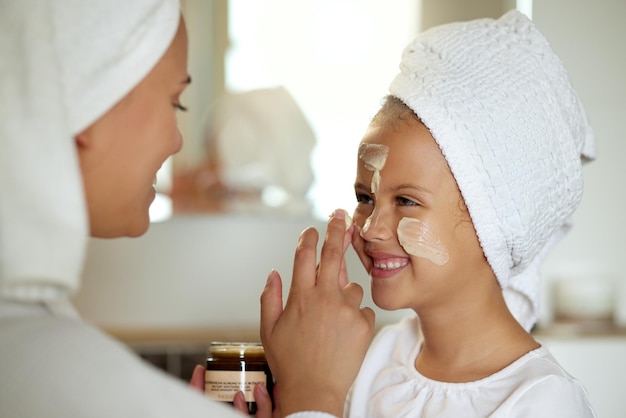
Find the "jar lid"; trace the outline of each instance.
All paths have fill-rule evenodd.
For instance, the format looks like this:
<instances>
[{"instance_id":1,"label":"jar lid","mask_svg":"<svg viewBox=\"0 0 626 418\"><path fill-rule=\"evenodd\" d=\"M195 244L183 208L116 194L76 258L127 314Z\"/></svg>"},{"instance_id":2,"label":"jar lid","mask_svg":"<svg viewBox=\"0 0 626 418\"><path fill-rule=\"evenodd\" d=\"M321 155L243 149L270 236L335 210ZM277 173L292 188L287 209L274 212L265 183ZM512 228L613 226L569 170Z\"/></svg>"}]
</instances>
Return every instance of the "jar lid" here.
<instances>
[{"instance_id":1,"label":"jar lid","mask_svg":"<svg viewBox=\"0 0 626 418\"><path fill-rule=\"evenodd\" d=\"M225 342L215 341L210 343L209 354L215 357L226 358L240 358L251 357L264 358L264 349L262 343L258 342Z\"/></svg>"}]
</instances>

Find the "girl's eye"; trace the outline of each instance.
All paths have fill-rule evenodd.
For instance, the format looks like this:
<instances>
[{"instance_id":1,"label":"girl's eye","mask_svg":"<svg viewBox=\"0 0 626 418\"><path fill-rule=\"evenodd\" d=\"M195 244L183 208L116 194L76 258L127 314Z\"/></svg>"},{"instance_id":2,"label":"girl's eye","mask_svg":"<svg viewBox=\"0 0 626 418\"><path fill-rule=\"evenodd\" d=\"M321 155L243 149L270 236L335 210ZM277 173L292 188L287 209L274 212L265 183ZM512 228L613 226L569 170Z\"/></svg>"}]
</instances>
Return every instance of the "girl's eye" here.
<instances>
[{"instance_id":1,"label":"girl's eye","mask_svg":"<svg viewBox=\"0 0 626 418\"><path fill-rule=\"evenodd\" d=\"M357 193L356 195L356 199L359 204L363 204L372 205L373 203L373 201L369 195L365 194L361 194Z\"/></svg>"},{"instance_id":2,"label":"girl's eye","mask_svg":"<svg viewBox=\"0 0 626 418\"><path fill-rule=\"evenodd\" d=\"M397 197L396 200L398 205L401 206L419 206L419 204L407 198L403 197Z\"/></svg>"},{"instance_id":3,"label":"girl's eye","mask_svg":"<svg viewBox=\"0 0 626 418\"><path fill-rule=\"evenodd\" d=\"M188 108L178 103L174 103L173 106L176 109L182 111L187 111L188 109Z\"/></svg>"}]
</instances>

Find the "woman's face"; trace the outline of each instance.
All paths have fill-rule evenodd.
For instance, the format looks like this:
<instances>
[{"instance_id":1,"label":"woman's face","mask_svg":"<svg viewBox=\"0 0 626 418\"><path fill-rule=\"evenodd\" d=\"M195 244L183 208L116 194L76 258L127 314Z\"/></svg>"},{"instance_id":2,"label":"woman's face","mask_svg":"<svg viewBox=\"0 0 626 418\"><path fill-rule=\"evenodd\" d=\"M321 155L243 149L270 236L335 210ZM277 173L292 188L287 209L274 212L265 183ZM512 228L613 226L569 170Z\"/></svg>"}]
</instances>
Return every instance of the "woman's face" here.
<instances>
[{"instance_id":1,"label":"woman's face","mask_svg":"<svg viewBox=\"0 0 626 418\"><path fill-rule=\"evenodd\" d=\"M155 196L153 185L157 172L165 160L182 148L182 138L177 126L176 111L180 103L180 96L190 80L187 70L187 39L185 26L182 17L177 33L172 43L162 58L146 77L127 95L102 117L75 138L78 151L89 215L91 236L98 237L139 236L145 232L149 225L149 208Z\"/></svg>"},{"instance_id":2,"label":"woman's face","mask_svg":"<svg viewBox=\"0 0 626 418\"><path fill-rule=\"evenodd\" d=\"M372 124L361 141L355 189L358 204L354 214L354 220L357 226L353 239L354 248L371 278L372 299L381 308L390 310L408 308L417 310L459 301L456 295L468 295L476 291L472 286L477 283L471 276L484 273L492 276L457 185L438 146L425 126L413 119L383 124Z\"/></svg>"}]
</instances>

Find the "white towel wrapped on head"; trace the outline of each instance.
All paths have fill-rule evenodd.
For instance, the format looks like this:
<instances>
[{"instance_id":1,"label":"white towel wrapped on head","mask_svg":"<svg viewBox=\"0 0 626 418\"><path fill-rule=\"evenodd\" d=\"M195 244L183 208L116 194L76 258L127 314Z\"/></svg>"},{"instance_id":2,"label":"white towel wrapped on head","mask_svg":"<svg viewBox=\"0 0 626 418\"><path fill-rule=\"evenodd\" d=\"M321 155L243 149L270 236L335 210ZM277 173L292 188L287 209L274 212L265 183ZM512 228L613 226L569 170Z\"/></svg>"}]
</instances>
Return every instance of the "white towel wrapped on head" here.
<instances>
[{"instance_id":1,"label":"white towel wrapped on head","mask_svg":"<svg viewBox=\"0 0 626 418\"><path fill-rule=\"evenodd\" d=\"M101 117L143 79L166 51L176 32L180 17L179 0L113 0L96 2L81 0L1 0L0 5L0 140L0 298L19 300L49 300L67 296L78 287L88 235L88 224L81 178L73 137Z\"/></svg>"},{"instance_id":2,"label":"white towel wrapped on head","mask_svg":"<svg viewBox=\"0 0 626 418\"><path fill-rule=\"evenodd\" d=\"M468 209L484 253L502 288L508 307L519 322L528 330L537 321L539 267L547 253L569 228L570 218L583 196L582 162L595 158L595 142L582 106L570 83L567 72L547 41L530 20L518 11L510 11L498 20L485 19L447 24L425 31L407 46L403 53L399 73L390 85L390 93L408 105L429 129L442 151L455 178Z\"/></svg>"}]
</instances>

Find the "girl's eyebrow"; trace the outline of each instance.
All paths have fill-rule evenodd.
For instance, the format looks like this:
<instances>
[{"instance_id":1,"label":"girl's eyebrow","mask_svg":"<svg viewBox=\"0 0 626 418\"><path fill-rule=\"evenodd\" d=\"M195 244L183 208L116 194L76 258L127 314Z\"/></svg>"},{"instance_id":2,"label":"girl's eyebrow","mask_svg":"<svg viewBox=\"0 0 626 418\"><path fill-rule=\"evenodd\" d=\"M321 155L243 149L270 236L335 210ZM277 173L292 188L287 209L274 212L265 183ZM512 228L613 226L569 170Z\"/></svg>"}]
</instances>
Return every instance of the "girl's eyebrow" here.
<instances>
[{"instance_id":1,"label":"girl's eyebrow","mask_svg":"<svg viewBox=\"0 0 626 418\"><path fill-rule=\"evenodd\" d=\"M412 189L424 194L431 195L434 193L422 187L412 184L404 183L406 184L401 184L397 186L392 190L397 191L404 189Z\"/></svg>"},{"instance_id":2,"label":"girl's eyebrow","mask_svg":"<svg viewBox=\"0 0 626 418\"><path fill-rule=\"evenodd\" d=\"M355 190L361 189L368 190L369 192L370 188L365 185L361 183L357 182L354 186Z\"/></svg>"},{"instance_id":3,"label":"girl's eyebrow","mask_svg":"<svg viewBox=\"0 0 626 418\"><path fill-rule=\"evenodd\" d=\"M422 187L411 184L405 183L403 184L398 185L392 189L393 192L397 192L404 189L410 189L418 191L420 193L428 195L432 195L434 193ZM354 186L355 189L361 189L368 190L369 192L369 187L366 185L359 182L356 182Z\"/></svg>"}]
</instances>

